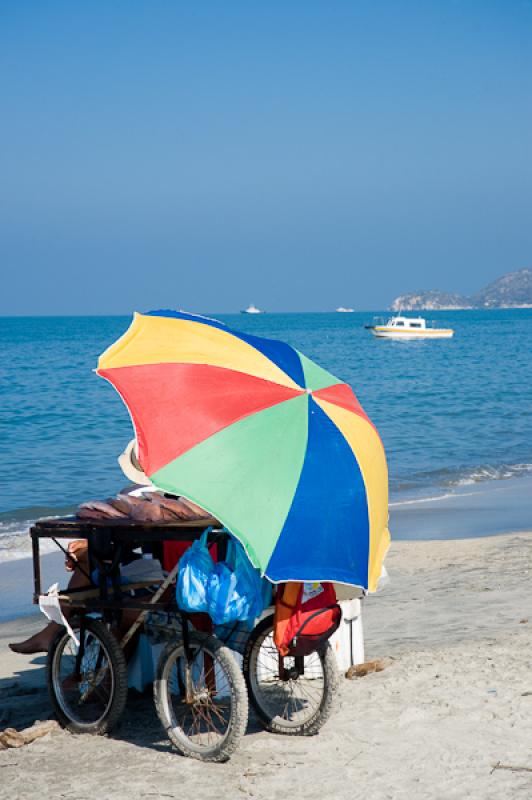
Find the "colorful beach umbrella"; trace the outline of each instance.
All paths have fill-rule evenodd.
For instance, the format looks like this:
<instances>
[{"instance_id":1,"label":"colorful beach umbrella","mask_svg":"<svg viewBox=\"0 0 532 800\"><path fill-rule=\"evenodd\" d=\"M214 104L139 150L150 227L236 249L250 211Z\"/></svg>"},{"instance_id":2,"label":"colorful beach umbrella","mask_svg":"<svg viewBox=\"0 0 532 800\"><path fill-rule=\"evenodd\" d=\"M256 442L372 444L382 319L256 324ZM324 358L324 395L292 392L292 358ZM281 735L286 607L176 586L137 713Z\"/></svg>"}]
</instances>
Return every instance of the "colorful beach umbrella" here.
<instances>
[{"instance_id":1,"label":"colorful beach umbrella","mask_svg":"<svg viewBox=\"0 0 532 800\"><path fill-rule=\"evenodd\" d=\"M129 409L138 445L138 459L146 474L160 490L188 497L222 522L242 543L253 564L272 581L335 581L375 590L389 541L387 464L381 440L350 387L286 343L233 331L218 321L181 312L159 311L136 315L126 333L100 356L97 373L112 383Z\"/></svg>"}]
</instances>

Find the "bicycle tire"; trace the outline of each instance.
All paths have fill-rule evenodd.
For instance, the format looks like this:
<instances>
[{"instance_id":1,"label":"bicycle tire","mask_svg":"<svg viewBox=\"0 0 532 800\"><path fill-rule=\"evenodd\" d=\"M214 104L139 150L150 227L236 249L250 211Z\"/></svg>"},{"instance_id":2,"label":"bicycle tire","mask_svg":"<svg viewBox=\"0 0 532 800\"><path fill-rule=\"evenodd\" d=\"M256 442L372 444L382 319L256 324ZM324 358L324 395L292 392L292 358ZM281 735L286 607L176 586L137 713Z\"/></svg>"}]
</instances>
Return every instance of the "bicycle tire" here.
<instances>
[{"instance_id":1,"label":"bicycle tire","mask_svg":"<svg viewBox=\"0 0 532 800\"><path fill-rule=\"evenodd\" d=\"M226 762L236 749L247 727L248 715L248 698L244 678L230 650L217 639L207 634L195 632L189 635L189 647L194 656L189 676L193 691L188 702L183 693L184 673L186 662L183 642L169 643L159 658L154 686L154 697L157 714L172 744L182 755L208 762ZM221 720L227 723L221 735L216 727L216 721L222 727ZM206 657L212 661L212 666L206 667Z\"/></svg>"},{"instance_id":2,"label":"bicycle tire","mask_svg":"<svg viewBox=\"0 0 532 800\"><path fill-rule=\"evenodd\" d=\"M279 674L279 655L273 640L273 628L274 616L270 615L262 620L252 632L248 640L244 656L243 669L250 703L263 727L268 731L284 735L316 735L334 710L339 681L336 659L328 641L309 656L305 656L303 676L282 680ZM295 660L287 657L285 663L287 669L295 669ZM305 673L308 677L304 687Z\"/></svg>"},{"instance_id":3,"label":"bicycle tire","mask_svg":"<svg viewBox=\"0 0 532 800\"><path fill-rule=\"evenodd\" d=\"M65 628L59 631L52 643L48 653L46 672L47 685L53 707L61 725L73 733L86 733L102 735L113 729L122 715L126 704L128 688L127 664L118 640L102 621L87 616L83 622L84 636L84 652L79 675L74 674L78 650ZM80 620L72 622L72 627L80 640Z\"/></svg>"}]
</instances>

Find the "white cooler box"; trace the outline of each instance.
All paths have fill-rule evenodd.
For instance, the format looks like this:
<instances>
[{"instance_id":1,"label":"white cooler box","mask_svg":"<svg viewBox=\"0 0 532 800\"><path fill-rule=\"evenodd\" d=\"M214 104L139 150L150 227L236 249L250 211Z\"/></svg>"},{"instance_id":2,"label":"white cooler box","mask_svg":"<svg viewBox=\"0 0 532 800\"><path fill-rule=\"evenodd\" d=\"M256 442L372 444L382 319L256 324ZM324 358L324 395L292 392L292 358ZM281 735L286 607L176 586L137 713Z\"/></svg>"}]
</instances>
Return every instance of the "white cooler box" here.
<instances>
[{"instance_id":1,"label":"white cooler box","mask_svg":"<svg viewBox=\"0 0 532 800\"><path fill-rule=\"evenodd\" d=\"M364 643L361 610L361 601L358 597L348 600L339 600L339 604L342 610L342 619L339 627L329 640L332 648L335 653L339 670L343 672L347 671L350 666L364 662Z\"/></svg>"}]
</instances>

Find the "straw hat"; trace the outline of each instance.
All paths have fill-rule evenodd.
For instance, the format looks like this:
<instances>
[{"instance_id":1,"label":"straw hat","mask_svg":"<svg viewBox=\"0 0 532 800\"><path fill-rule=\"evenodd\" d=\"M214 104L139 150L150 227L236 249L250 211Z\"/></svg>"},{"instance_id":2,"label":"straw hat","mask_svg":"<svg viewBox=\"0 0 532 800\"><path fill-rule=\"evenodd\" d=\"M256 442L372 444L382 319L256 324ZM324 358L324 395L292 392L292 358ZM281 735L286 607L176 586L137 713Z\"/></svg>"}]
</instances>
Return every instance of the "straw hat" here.
<instances>
[{"instance_id":1,"label":"straw hat","mask_svg":"<svg viewBox=\"0 0 532 800\"><path fill-rule=\"evenodd\" d=\"M132 439L129 443L122 454L118 458L118 462L125 476L134 483L144 486L150 486L152 485L150 480L143 471L138 460L138 448L136 439Z\"/></svg>"}]
</instances>

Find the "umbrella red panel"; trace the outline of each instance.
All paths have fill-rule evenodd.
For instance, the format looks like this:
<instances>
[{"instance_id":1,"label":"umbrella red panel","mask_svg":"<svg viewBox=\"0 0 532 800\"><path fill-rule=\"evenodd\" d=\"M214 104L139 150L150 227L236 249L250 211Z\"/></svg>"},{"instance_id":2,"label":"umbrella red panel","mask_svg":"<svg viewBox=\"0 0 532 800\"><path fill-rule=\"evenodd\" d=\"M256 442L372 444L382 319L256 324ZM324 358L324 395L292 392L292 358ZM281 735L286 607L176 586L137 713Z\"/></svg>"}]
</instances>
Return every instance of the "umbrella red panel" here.
<instances>
[{"instance_id":1,"label":"umbrella red panel","mask_svg":"<svg viewBox=\"0 0 532 800\"><path fill-rule=\"evenodd\" d=\"M151 475L186 451L220 430L249 415L290 399L303 392L239 372L209 365L193 364L164 364L141 365L98 370L98 374L110 381L120 394L132 416L139 447L139 460L146 474Z\"/></svg>"},{"instance_id":2,"label":"umbrella red panel","mask_svg":"<svg viewBox=\"0 0 532 800\"><path fill-rule=\"evenodd\" d=\"M315 397L328 401L342 407L359 415L366 419L368 418L350 386L344 383L339 383L329 387L312 392Z\"/></svg>"}]
</instances>

